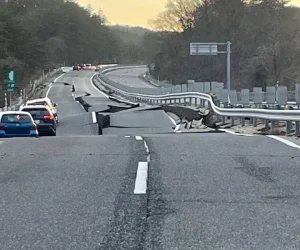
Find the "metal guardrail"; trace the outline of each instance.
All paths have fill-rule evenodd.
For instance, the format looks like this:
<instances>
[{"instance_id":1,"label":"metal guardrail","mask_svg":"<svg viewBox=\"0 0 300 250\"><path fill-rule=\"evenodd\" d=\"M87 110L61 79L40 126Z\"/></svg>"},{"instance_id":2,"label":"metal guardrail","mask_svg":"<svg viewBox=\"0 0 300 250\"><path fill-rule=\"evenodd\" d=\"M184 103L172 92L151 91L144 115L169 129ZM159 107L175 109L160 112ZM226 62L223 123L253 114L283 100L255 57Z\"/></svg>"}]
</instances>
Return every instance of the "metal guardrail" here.
<instances>
[{"instance_id":1,"label":"metal guardrail","mask_svg":"<svg viewBox=\"0 0 300 250\"><path fill-rule=\"evenodd\" d=\"M152 95L177 93L188 92L213 93L217 95L218 100L226 106L241 106L245 107L254 105L260 109L262 105L275 109L279 106L291 105L296 106L300 106L300 84L295 84L295 91L288 91L286 86L267 86L265 93L261 87L254 87L252 91L249 89L242 89L241 91L231 90L229 93L227 89L224 89L224 83L220 82L196 82L188 84L170 86L170 85L157 86L157 88L138 88L125 86L112 81L107 77L104 74L110 71L114 70L130 68L146 68L146 65L140 66L129 65L123 66L117 65L113 67L104 69L102 72L102 78L113 86L128 92ZM149 81L146 76L145 80Z\"/></svg>"},{"instance_id":2,"label":"metal guardrail","mask_svg":"<svg viewBox=\"0 0 300 250\"><path fill-rule=\"evenodd\" d=\"M209 103L209 107L218 115L222 117L237 117L243 119L245 122L245 118L262 119L267 123L276 121L283 121L287 122L287 127L291 129L292 122L296 122L296 134L299 134L300 130L300 110L274 110L270 109L248 108L222 108L217 106L214 99L210 94L195 92L191 92L171 93L165 94L159 93L159 88L155 89L153 94L147 94L137 93L130 90L135 89L135 88L125 86L118 83L111 81L107 76L103 75L111 70L109 68L104 70L93 79L111 91L127 99L138 102L143 102L153 104L173 104L177 101L185 103L191 103L194 101L195 104L205 101Z\"/></svg>"}]
</instances>

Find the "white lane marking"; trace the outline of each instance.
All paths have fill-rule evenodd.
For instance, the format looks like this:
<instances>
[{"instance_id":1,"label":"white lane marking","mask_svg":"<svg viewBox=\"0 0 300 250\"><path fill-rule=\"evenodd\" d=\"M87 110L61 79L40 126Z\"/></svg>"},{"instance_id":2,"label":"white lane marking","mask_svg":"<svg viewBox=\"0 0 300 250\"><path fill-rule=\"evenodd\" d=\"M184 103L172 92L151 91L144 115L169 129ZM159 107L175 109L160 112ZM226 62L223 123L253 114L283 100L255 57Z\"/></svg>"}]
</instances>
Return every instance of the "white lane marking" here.
<instances>
[{"instance_id":1,"label":"white lane marking","mask_svg":"<svg viewBox=\"0 0 300 250\"><path fill-rule=\"evenodd\" d=\"M46 93L46 97L48 97L49 94L52 87L52 84L54 83L50 83L50 84ZM54 80L53 82L57 82L56 81L60 78L65 74L62 74L55 79Z\"/></svg>"},{"instance_id":2,"label":"white lane marking","mask_svg":"<svg viewBox=\"0 0 300 250\"><path fill-rule=\"evenodd\" d=\"M146 194L147 187L148 169L148 162L140 162L138 163L137 174L135 182L134 194Z\"/></svg>"},{"instance_id":3,"label":"white lane marking","mask_svg":"<svg viewBox=\"0 0 300 250\"><path fill-rule=\"evenodd\" d=\"M225 129L219 129L219 131L222 131L233 135L240 136L246 136L251 137L256 135L249 134L237 133L236 132Z\"/></svg>"},{"instance_id":4,"label":"white lane marking","mask_svg":"<svg viewBox=\"0 0 300 250\"><path fill-rule=\"evenodd\" d=\"M170 119L174 126L177 126L177 124L175 120L170 116L168 114L169 119Z\"/></svg>"},{"instance_id":5,"label":"white lane marking","mask_svg":"<svg viewBox=\"0 0 300 250\"><path fill-rule=\"evenodd\" d=\"M181 132L179 130L181 126L181 124L177 124L175 120L170 116L168 115L169 118L175 127L174 132Z\"/></svg>"},{"instance_id":6,"label":"white lane marking","mask_svg":"<svg viewBox=\"0 0 300 250\"><path fill-rule=\"evenodd\" d=\"M51 82L46 93L46 96L47 98L52 87L52 83Z\"/></svg>"},{"instance_id":7,"label":"white lane marking","mask_svg":"<svg viewBox=\"0 0 300 250\"><path fill-rule=\"evenodd\" d=\"M140 136L135 136L136 140L141 141L139 140L143 140L144 139Z\"/></svg>"},{"instance_id":8,"label":"white lane marking","mask_svg":"<svg viewBox=\"0 0 300 250\"><path fill-rule=\"evenodd\" d=\"M92 112L92 121L93 123L97 123L96 114L96 112Z\"/></svg>"},{"instance_id":9,"label":"white lane marking","mask_svg":"<svg viewBox=\"0 0 300 250\"><path fill-rule=\"evenodd\" d=\"M64 72L63 74L62 74L56 78L53 82L55 82L65 74Z\"/></svg>"},{"instance_id":10,"label":"white lane marking","mask_svg":"<svg viewBox=\"0 0 300 250\"><path fill-rule=\"evenodd\" d=\"M4 143L4 141L0 141L0 145Z\"/></svg>"},{"instance_id":11,"label":"white lane marking","mask_svg":"<svg viewBox=\"0 0 300 250\"><path fill-rule=\"evenodd\" d=\"M290 141L280 137L273 135L265 135L268 137L279 141L291 147L293 147L299 149L300 149L300 146Z\"/></svg>"},{"instance_id":12,"label":"white lane marking","mask_svg":"<svg viewBox=\"0 0 300 250\"><path fill-rule=\"evenodd\" d=\"M86 110L84 108L79 101L76 101L84 111Z\"/></svg>"},{"instance_id":13,"label":"white lane marking","mask_svg":"<svg viewBox=\"0 0 300 250\"><path fill-rule=\"evenodd\" d=\"M132 136L126 135L125 138L130 138Z\"/></svg>"},{"instance_id":14,"label":"white lane marking","mask_svg":"<svg viewBox=\"0 0 300 250\"><path fill-rule=\"evenodd\" d=\"M98 74L99 73L95 73L90 79L90 83L94 89L98 91L100 93L107 98L109 98L109 96L97 88L94 84L92 80L94 76Z\"/></svg>"}]
</instances>

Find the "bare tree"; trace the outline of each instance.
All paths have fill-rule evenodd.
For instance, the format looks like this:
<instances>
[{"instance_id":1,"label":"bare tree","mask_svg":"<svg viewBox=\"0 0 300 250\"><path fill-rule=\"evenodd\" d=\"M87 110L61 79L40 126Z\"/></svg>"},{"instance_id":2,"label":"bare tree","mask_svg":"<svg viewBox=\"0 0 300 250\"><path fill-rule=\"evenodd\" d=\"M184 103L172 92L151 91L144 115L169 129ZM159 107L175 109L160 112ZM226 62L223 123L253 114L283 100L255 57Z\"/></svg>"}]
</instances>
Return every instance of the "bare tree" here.
<instances>
[{"instance_id":1,"label":"bare tree","mask_svg":"<svg viewBox=\"0 0 300 250\"><path fill-rule=\"evenodd\" d=\"M157 18L149 21L151 27L158 31L172 31L181 32L187 30L191 30L194 25L195 18L194 14L196 9L199 5L201 1L195 0L169 0L166 5L164 11L158 14Z\"/></svg>"}]
</instances>

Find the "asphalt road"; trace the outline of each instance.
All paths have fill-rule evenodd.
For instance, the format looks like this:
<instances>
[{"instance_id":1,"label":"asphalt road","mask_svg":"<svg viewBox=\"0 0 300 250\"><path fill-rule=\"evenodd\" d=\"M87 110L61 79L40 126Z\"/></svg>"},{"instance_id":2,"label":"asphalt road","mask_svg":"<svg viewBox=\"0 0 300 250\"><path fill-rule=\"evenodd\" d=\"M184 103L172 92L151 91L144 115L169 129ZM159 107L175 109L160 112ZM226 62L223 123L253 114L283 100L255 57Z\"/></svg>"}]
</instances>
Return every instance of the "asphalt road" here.
<instances>
[{"instance_id":1,"label":"asphalt road","mask_svg":"<svg viewBox=\"0 0 300 250\"><path fill-rule=\"evenodd\" d=\"M91 130L85 130L78 124L92 118L73 99L70 91L71 87L59 82L71 82L73 72L65 75L51 85L49 96L59 103L60 126L65 128L58 137L43 137L36 139L16 138L0 140L0 250L24 249L37 250L43 249L74 250L141 249L145 250L160 249L202 249L206 250L263 249L300 249L299 223L300 171L300 150L265 136L237 136L224 133L184 133L178 134L167 131L135 130L132 125L144 127L155 120L168 121L153 112L143 111L125 111L112 118L116 126L125 125L131 128L129 138L117 130L102 136L93 134ZM73 82L85 92L89 86L80 77ZM131 119L120 117L132 113Z\"/></svg>"},{"instance_id":2,"label":"asphalt road","mask_svg":"<svg viewBox=\"0 0 300 250\"><path fill-rule=\"evenodd\" d=\"M95 97L107 99L105 95L104 95L94 87L91 83L90 78L96 73L92 71L72 71L62 75L54 80L52 84L45 90L44 95L47 95L53 102L58 104L57 108L59 117L59 123L57 127L57 136L74 135L98 135L98 129L97 125L93 124L92 113L87 113L79 102L76 102L75 97L84 96L87 92L91 97ZM72 85L74 85L76 92L72 93Z\"/></svg>"},{"instance_id":3,"label":"asphalt road","mask_svg":"<svg viewBox=\"0 0 300 250\"><path fill-rule=\"evenodd\" d=\"M109 72L106 74L111 80L130 87L150 88L154 88L156 87L138 78L139 76L147 71L147 70L146 66L145 68L138 68L122 69Z\"/></svg>"}]
</instances>

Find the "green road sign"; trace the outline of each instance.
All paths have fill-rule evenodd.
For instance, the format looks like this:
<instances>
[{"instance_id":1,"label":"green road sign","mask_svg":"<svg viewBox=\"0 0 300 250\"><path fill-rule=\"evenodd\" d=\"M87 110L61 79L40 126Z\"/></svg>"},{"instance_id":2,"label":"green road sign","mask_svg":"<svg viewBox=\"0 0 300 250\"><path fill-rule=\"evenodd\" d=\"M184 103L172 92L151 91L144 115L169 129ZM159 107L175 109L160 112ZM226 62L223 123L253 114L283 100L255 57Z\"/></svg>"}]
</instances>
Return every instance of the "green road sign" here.
<instances>
[{"instance_id":1,"label":"green road sign","mask_svg":"<svg viewBox=\"0 0 300 250\"><path fill-rule=\"evenodd\" d=\"M16 80L16 72L12 70L10 70L7 75L7 81L15 82Z\"/></svg>"},{"instance_id":2,"label":"green road sign","mask_svg":"<svg viewBox=\"0 0 300 250\"><path fill-rule=\"evenodd\" d=\"M10 70L7 75L7 91L10 92L14 91L16 80L16 72L12 70Z\"/></svg>"}]
</instances>

